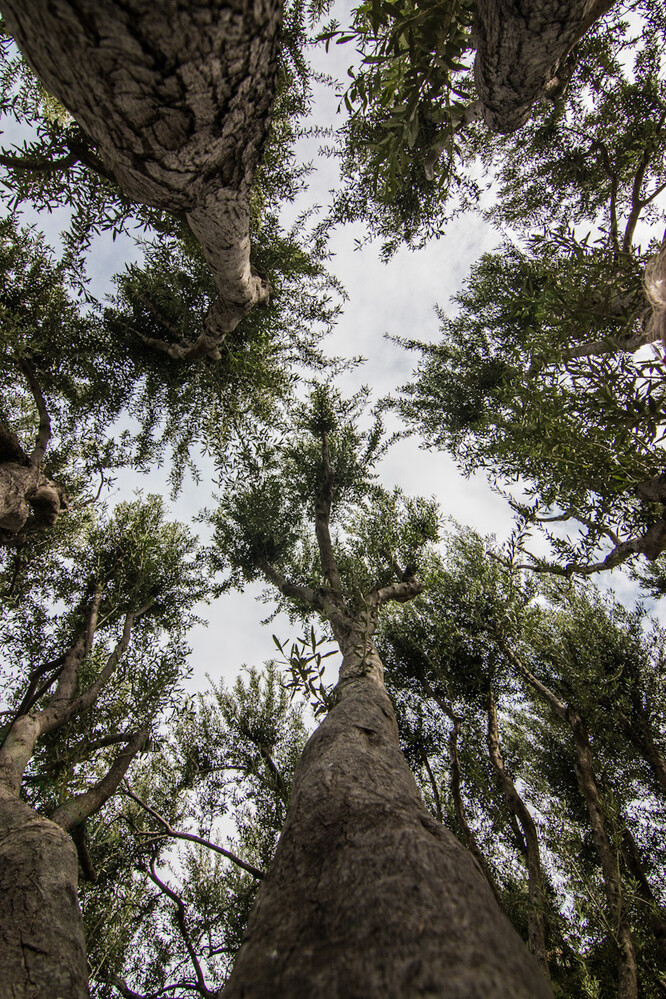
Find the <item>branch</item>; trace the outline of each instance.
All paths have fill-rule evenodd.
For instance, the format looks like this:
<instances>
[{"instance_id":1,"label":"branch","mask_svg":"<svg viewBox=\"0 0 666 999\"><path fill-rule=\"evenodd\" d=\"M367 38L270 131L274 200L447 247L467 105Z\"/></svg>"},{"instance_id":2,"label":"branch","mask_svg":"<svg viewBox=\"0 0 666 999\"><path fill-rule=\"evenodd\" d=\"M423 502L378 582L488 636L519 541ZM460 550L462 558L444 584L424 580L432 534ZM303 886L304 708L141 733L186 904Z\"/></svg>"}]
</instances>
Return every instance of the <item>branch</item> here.
<instances>
[{"instance_id":1,"label":"branch","mask_svg":"<svg viewBox=\"0 0 666 999\"><path fill-rule=\"evenodd\" d=\"M440 796L436 781L426 751L423 754L423 762L427 773L433 796L433 800L435 805L436 817L441 824L443 821L443 815Z\"/></svg>"},{"instance_id":2,"label":"branch","mask_svg":"<svg viewBox=\"0 0 666 999\"><path fill-rule=\"evenodd\" d=\"M490 633L503 653L512 664L550 705L562 719L568 720L568 709L566 705L558 699L555 694L532 674L513 650L507 645L502 636L492 630Z\"/></svg>"},{"instance_id":3,"label":"branch","mask_svg":"<svg viewBox=\"0 0 666 999\"><path fill-rule=\"evenodd\" d=\"M53 173L57 171L66 169L74 164L79 158L75 152L71 152L58 159L50 159L46 157L39 158L18 156L6 153L0 153L0 165L11 169L28 170L38 173Z\"/></svg>"},{"instance_id":4,"label":"branch","mask_svg":"<svg viewBox=\"0 0 666 999\"><path fill-rule=\"evenodd\" d=\"M194 842L204 846L220 854L256 878L263 879L264 873L227 850L213 843L193 834L183 832L173 829L167 820L131 791L124 789L122 793L133 800L158 821L165 828L165 835L178 839Z\"/></svg>"},{"instance_id":5,"label":"branch","mask_svg":"<svg viewBox=\"0 0 666 999\"><path fill-rule=\"evenodd\" d=\"M78 858L84 879L92 883L96 883L98 879L97 873L95 869L87 847L85 822L81 822L70 830L70 834L76 848Z\"/></svg>"},{"instance_id":6,"label":"branch","mask_svg":"<svg viewBox=\"0 0 666 999\"><path fill-rule=\"evenodd\" d=\"M258 564L258 566L270 582L274 584L279 591L285 596L300 599L314 607L319 609L323 609L324 603L320 592L311 587L292 583L286 580L277 569L267 562L262 560Z\"/></svg>"},{"instance_id":7,"label":"branch","mask_svg":"<svg viewBox=\"0 0 666 999\"><path fill-rule=\"evenodd\" d=\"M600 141L595 141L592 146L591 152L598 151L601 155L601 160L604 171L611 182L610 210L611 230L611 235L616 256L620 251L617 212L617 206L618 176L612 168L608 151L606 144Z\"/></svg>"},{"instance_id":8,"label":"branch","mask_svg":"<svg viewBox=\"0 0 666 999\"><path fill-rule=\"evenodd\" d=\"M207 331L202 332L195 341L188 342L184 340L180 331L169 323L146 295L140 295L139 300L157 320L161 326L173 336L177 342L172 342L146 336L137 330L133 330L145 344L161 351L173 358L179 360L192 360L208 356L211 360L219 361L221 357L219 346L219 340L213 339Z\"/></svg>"},{"instance_id":9,"label":"branch","mask_svg":"<svg viewBox=\"0 0 666 999\"><path fill-rule=\"evenodd\" d=\"M371 602L375 602L378 606L388 601L408 602L423 591L424 587L422 583L413 577L407 580L381 587L373 591L371 598Z\"/></svg>"},{"instance_id":10,"label":"branch","mask_svg":"<svg viewBox=\"0 0 666 999\"><path fill-rule=\"evenodd\" d=\"M336 560L334 555L330 531L330 514L335 491L335 475L331 467L329 445L327 432L323 430L321 440L321 450L324 469L324 480L317 494L315 504L315 530L321 561L323 578L336 593L341 593L341 582Z\"/></svg>"},{"instance_id":11,"label":"branch","mask_svg":"<svg viewBox=\"0 0 666 999\"><path fill-rule=\"evenodd\" d=\"M47 690L59 675L64 667L67 653L63 653L55 659L34 669L29 675L29 681L27 690L17 709L13 714L14 720L23 714L27 714L34 705ZM39 679L52 670L58 670L45 685L44 683L41 688L37 689L37 683Z\"/></svg>"},{"instance_id":12,"label":"branch","mask_svg":"<svg viewBox=\"0 0 666 999\"><path fill-rule=\"evenodd\" d=\"M84 793L69 799L58 807L50 816L51 821L68 831L101 808L104 803L113 795L135 757L144 745L148 736L148 730L144 728L127 737L127 746L116 758L105 776Z\"/></svg>"},{"instance_id":13,"label":"branch","mask_svg":"<svg viewBox=\"0 0 666 999\"><path fill-rule=\"evenodd\" d=\"M208 989L195 951L187 927L185 906L180 896L167 885L159 879L155 871L155 861L153 857L150 862L149 878L176 904L176 918L182 938L190 958L201 993L208 999L216 999L217 993Z\"/></svg>"},{"instance_id":14,"label":"branch","mask_svg":"<svg viewBox=\"0 0 666 999\"><path fill-rule=\"evenodd\" d=\"M617 543L603 560L585 565L570 563L564 566L539 560L534 556L529 556L535 560L531 563L520 563L512 566L517 570L527 570L535 572L547 572L569 578L574 575L585 576L598 572L612 569L625 562L634 555L643 555L650 561L656 560L666 549L666 519L662 517L640 537ZM594 525L611 538L613 533L607 528L599 528L599 525ZM508 564L497 556L493 556L504 564ZM581 519L577 514L575 519Z\"/></svg>"},{"instance_id":15,"label":"branch","mask_svg":"<svg viewBox=\"0 0 666 999\"><path fill-rule=\"evenodd\" d=\"M108 658L106 664L90 687L72 702L72 713L79 713L88 709L94 702L103 686L115 670L130 641L132 629L135 619L144 609L140 611L131 611L126 614L121 637Z\"/></svg>"},{"instance_id":16,"label":"branch","mask_svg":"<svg viewBox=\"0 0 666 999\"><path fill-rule=\"evenodd\" d=\"M644 202L640 198L640 192L648 165L651 157L651 151L644 149L640 165L636 173L632 186L631 205L632 205L625 230L622 248L624 253L630 253L634 232L641 212L644 206Z\"/></svg>"},{"instance_id":17,"label":"branch","mask_svg":"<svg viewBox=\"0 0 666 999\"><path fill-rule=\"evenodd\" d=\"M560 522L565 522L571 519L576 520L585 525L598 531L609 538L616 547L621 544L619 537L611 528L597 522L575 511L571 511L564 514L547 517L535 517L535 523L542 524Z\"/></svg>"},{"instance_id":18,"label":"branch","mask_svg":"<svg viewBox=\"0 0 666 999\"><path fill-rule=\"evenodd\" d=\"M39 428L34 447L29 457L30 462L32 466L38 466L42 463L51 434L51 424L41 387L30 365L23 357L18 357L17 362L29 385L39 414Z\"/></svg>"}]
</instances>

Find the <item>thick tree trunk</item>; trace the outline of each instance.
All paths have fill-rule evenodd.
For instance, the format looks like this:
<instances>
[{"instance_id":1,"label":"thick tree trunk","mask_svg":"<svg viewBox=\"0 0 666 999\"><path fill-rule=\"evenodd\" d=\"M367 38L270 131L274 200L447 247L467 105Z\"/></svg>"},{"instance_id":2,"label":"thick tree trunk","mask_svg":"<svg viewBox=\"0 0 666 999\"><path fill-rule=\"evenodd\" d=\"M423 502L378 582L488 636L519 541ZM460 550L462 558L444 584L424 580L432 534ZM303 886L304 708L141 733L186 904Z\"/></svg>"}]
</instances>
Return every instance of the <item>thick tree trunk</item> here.
<instances>
[{"instance_id":1,"label":"thick tree trunk","mask_svg":"<svg viewBox=\"0 0 666 999\"><path fill-rule=\"evenodd\" d=\"M567 717L573 734L576 753L576 774L579 787L586 803L595 846L602 868L606 895L618 952L618 999L637 999L638 993L636 951L623 897L618 857L606 829L602 805L595 777L592 753L586 728L581 716L572 706L567 708Z\"/></svg>"},{"instance_id":2,"label":"thick tree trunk","mask_svg":"<svg viewBox=\"0 0 666 999\"><path fill-rule=\"evenodd\" d=\"M362 649L350 650L343 663L337 703L306 746L296 771L289 814L272 865L261 886L237 961L223 994L225 999L408 999L420 995L453 999L535 999L550 996L550 989L518 935L501 912L484 877L468 851L427 812L398 744L398 733L392 706L382 684L382 665L367 637Z\"/></svg>"},{"instance_id":3,"label":"thick tree trunk","mask_svg":"<svg viewBox=\"0 0 666 999\"><path fill-rule=\"evenodd\" d=\"M566 65L567 57L573 47L597 19L610 9L615 0L478 0L474 34L476 53L474 72L477 92L484 107L484 121L494 131L505 133L513 132L527 121L535 101L545 97L554 97L565 89L570 72Z\"/></svg>"},{"instance_id":4,"label":"thick tree trunk","mask_svg":"<svg viewBox=\"0 0 666 999\"><path fill-rule=\"evenodd\" d=\"M77 894L78 868L76 852L70 837L54 823L40 816L26 804L14 798L0 799L0 895L3 917L0 921L0 999L84 999L88 994L86 974L86 953Z\"/></svg>"},{"instance_id":5,"label":"thick tree trunk","mask_svg":"<svg viewBox=\"0 0 666 999\"><path fill-rule=\"evenodd\" d=\"M249 195L254 173L267 134L275 89L281 6L278 0L212 0L201 5L179 0L2 0L2 11L10 32L45 85L67 108L95 142L106 167L124 192L136 201L185 215L212 269L220 297L209 313L206 335L197 346L199 354L210 353L254 305L268 300L270 285L252 270L249 258Z\"/></svg>"},{"instance_id":6,"label":"thick tree trunk","mask_svg":"<svg viewBox=\"0 0 666 999\"><path fill-rule=\"evenodd\" d=\"M528 808L518 792L501 756L496 706L492 692L488 692L488 744L491 761L498 777L507 806L517 819L523 832L528 876L529 909L528 918L528 935L530 950L539 964L545 976L550 980L546 944L546 922L544 909L545 895L537 829Z\"/></svg>"}]
</instances>

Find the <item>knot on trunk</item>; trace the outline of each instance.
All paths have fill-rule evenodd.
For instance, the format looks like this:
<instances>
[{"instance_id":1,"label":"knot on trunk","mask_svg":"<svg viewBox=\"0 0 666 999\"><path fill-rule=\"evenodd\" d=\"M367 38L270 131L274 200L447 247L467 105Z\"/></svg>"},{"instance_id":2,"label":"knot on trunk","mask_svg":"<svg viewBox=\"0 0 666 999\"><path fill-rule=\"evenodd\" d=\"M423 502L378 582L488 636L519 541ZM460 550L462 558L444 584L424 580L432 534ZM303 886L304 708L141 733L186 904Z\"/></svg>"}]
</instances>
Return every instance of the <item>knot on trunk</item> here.
<instances>
[{"instance_id":1,"label":"knot on trunk","mask_svg":"<svg viewBox=\"0 0 666 999\"><path fill-rule=\"evenodd\" d=\"M652 308L652 312L646 323L646 331L649 335L651 341L660 340L666 347L666 245L661 250L649 260L644 272L644 286L646 296Z\"/></svg>"}]
</instances>

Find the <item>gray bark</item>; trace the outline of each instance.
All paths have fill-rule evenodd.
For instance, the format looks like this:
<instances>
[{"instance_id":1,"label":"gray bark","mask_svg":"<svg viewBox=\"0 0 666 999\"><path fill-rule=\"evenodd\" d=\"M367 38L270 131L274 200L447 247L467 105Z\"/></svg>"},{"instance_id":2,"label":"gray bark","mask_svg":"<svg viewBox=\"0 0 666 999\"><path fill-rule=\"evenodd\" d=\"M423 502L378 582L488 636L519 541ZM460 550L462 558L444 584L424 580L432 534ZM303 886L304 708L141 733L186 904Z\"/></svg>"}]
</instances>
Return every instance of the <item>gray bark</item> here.
<instances>
[{"instance_id":1,"label":"gray bark","mask_svg":"<svg viewBox=\"0 0 666 999\"><path fill-rule=\"evenodd\" d=\"M0 922L0 999L83 999L87 996L86 953L77 894L78 869L76 852L70 837L54 823L38 815L26 803L10 798L0 801L0 894L3 916Z\"/></svg>"},{"instance_id":2,"label":"gray bark","mask_svg":"<svg viewBox=\"0 0 666 999\"><path fill-rule=\"evenodd\" d=\"M566 88L570 72L567 59L573 47L597 19L610 9L615 0L478 0L473 38L476 49L474 70L476 89L483 106L484 121L494 132L511 133L528 121L534 103L543 98L555 98Z\"/></svg>"},{"instance_id":3,"label":"gray bark","mask_svg":"<svg viewBox=\"0 0 666 999\"><path fill-rule=\"evenodd\" d=\"M211 308L203 336L194 344L176 345L170 353L180 357L219 356L219 343L256 304L267 302L271 286L250 267L249 196L254 173L267 134L275 89L281 6L278 0L211 0L203 5L176 0L1 0L7 26L36 73L94 141L107 170L126 194L136 201L185 216L213 272L219 297Z\"/></svg>"},{"instance_id":4,"label":"gray bark","mask_svg":"<svg viewBox=\"0 0 666 999\"><path fill-rule=\"evenodd\" d=\"M336 704L306 746L295 775L290 808L273 863L263 881L234 970L222 994L225 999L409 999L420 995L453 999L544 999L552 994L535 962L495 901L486 880L472 856L427 812L400 748L393 708L383 686L382 666L364 622L356 624L355 635L333 615L333 627L345 653Z\"/></svg>"}]
</instances>

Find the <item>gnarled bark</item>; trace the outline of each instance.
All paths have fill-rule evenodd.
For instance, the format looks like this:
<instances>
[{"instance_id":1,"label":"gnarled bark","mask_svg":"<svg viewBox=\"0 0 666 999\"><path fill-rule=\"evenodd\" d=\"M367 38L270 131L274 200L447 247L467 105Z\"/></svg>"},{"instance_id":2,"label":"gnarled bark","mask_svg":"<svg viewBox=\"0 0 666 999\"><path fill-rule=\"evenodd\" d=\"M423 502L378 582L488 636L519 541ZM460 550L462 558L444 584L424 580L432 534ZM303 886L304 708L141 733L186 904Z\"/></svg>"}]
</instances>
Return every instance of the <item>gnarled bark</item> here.
<instances>
[{"instance_id":1,"label":"gnarled bark","mask_svg":"<svg viewBox=\"0 0 666 999\"><path fill-rule=\"evenodd\" d=\"M468 851L427 812L398 743L398 732L392 707L383 686L381 662L367 634L362 644L349 642L337 690L337 703L306 746L296 771L289 814L272 865L264 879L232 974L222 994L225 999L379 999L407 999L419 995L457 999L535 999L550 996L550 989L512 926L501 912L484 877Z\"/></svg>"},{"instance_id":2,"label":"gnarled bark","mask_svg":"<svg viewBox=\"0 0 666 999\"><path fill-rule=\"evenodd\" d=\"M0 799L0 895L3 915L0 921L0 996L13 999L84 999L88 996L85 945L77 896L78 865L76 852L70 837L54 823L40 816L17 798Z\"/></svg>"},{"instance_id":3,"label":"gnarled bark","mask_svg":"<svg viewBox=\"0 0 666 999\"><path fill-rule=\"evenodd\" d=\"M53 526L61 512L68 507L63 489L44 475L40 468L32 465L0 461L0 543L11 544L16 542L21 532L30 526L36 529Z\"/></svg>"},{"instance_id":4,"label":"gnarled bark","mask_svg":"<svg viewBox=\"0 0 666 999\"><path fill-rule=\"evenodd\" d=\"M25 358L17 358L16 362L26 379L33 397L39 418L39 426L34 446L29 455L25 452L16 434L0 424L0 544L15 544L26 530L53 526L59 515L68 505L65 491L43 473L42 464L51 436L51 425L45 400L39 383L30 365Z\"/></svg>"},{"instance_id":5,"label":"gnarled bark","mask_svg":"<svg viewBox=\"0 0 666 999\"><path fill-rule=\"evenodd\" d=\"M210 310L204 334L195 344L159 345L179 357L218 356L219 343L255 305L268 301L270 286L250 265L249 198L252 181L268 130L275 89L281 6L278 0L244 0L195 4L179 0L104 0L2 0L2 11L11 34L43 82L71 113L96 144L105 167L126 194L139 202L186 216L213 272L219 297Z\"/></svg>"},{"instance_id":6,"label":"gnarled bark","mask_svg":"<svg viewBox=\"0 0 666 999\"><path fill-rule=\"evenodd\" d=\"M573 47L597 19L610 9L615 0L478 0L473 39L476 47L474 70L476 89L483 106L484 121L494 132L511 133L528 121L534 103L541 98L553 98L565 89L570 75L567 59Z\"/></svg>"}]
</instances>

